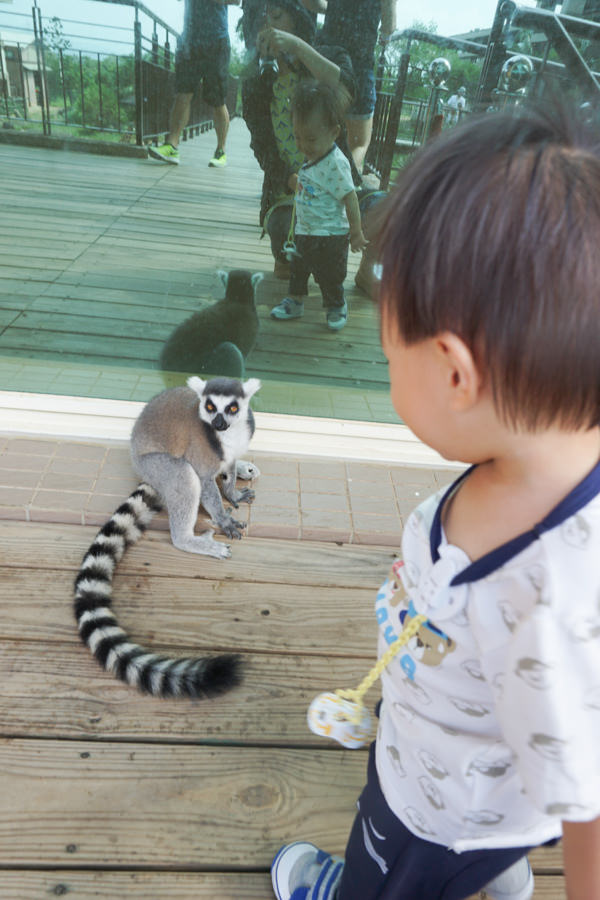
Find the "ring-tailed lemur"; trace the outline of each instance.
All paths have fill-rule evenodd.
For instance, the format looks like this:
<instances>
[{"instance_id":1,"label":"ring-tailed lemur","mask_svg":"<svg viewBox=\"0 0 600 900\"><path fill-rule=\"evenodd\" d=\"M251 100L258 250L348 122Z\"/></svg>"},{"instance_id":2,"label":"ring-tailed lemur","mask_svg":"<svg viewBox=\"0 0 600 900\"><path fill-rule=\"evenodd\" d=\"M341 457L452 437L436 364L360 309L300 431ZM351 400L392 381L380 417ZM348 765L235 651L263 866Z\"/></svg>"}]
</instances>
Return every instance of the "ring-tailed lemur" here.
<instances>
[{"instance_id":1,"label":"ring-tailed lemur","mask_svg":"<svg viewBox=\"0 0 600 900\"><path fill-rule=\"evenodd\" d=\"M132 463L143 481L100 530L85 555L75 581L75 610L80 636L103 667L127 683L156 696L208 697L219 694L239 683L239 658L230 654L208 657L176 659L149 652L133 642L119 624L111 609L112 579L116 566L128 546L137 541L154 514L164 504L167 509L173 545L183 550L223 558L231 554L229 546L214 539L210 530L196 537L193 532L200 502L217 526L231 538L240 538L245 524L236 520L224 509L216 479L222 475L222 493L234 506L254 500L253 490L235 488L236 474L248 479L260 474L256 466L238 459L247 449L254 430L254 418L248 402L261 385L257 378L243 382L219 377L206 382L196 376L188 379L188 386L166 390L149 401L135 423L131 438Z\"/></svg>"}]
</instances>

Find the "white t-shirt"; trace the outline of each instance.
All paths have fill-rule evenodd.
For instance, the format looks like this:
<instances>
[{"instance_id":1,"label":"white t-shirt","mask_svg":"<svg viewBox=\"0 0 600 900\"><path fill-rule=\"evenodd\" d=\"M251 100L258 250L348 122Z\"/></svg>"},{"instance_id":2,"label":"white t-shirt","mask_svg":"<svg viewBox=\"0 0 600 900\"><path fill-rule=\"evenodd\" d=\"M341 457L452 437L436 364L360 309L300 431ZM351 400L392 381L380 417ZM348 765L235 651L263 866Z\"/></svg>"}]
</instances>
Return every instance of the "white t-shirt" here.
<instances>
[{"instance_id":1,"label":"white t-shirt","mask_svg":"<svg viewBox=\"0 0 600 900\"><path fill-rule=\"evenodd\" d=\"M304 164L299 171L296 199L296 222L295 233L303 235L335 235L344 234L350 231L343 198L354 189L350 164L348 160L336 144L324 157L314 162Z\"/></svg>"},{"instance_id":2,"label":"white t-shirt","mask_svg":"<svg viewBox=\"0 0 600 900\"><path fill-rule=\"evenodd\" d=\"M417 612L429 616L414 639L398 653L382 677L383 698L377 743L377 770L384 795L393 812L417 836L460 852L468 849L536 845L561 835L561 820L588 821L600 816L600 464L537 527L472 563L462 550L447 543L441 525L442 492L426 500L408 519L402 542L403 562L397 561L376 599L380 656Z\"/></svg>"}]
</instances>

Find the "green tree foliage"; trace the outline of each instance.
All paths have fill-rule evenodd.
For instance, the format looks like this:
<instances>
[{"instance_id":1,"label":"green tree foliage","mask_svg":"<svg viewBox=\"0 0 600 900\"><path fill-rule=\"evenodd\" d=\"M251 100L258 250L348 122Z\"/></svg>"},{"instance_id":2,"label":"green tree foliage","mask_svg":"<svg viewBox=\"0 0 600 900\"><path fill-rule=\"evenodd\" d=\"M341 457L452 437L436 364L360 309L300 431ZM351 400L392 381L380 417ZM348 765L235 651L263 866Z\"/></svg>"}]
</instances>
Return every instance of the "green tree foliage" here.
<instances>
[{"instance_id":1,"label":"green tree foliage","mask_svg":"<svg viewBox=\"0 0 600 900\"><path fill-rule=\"evenodd\" d=\"M134 58L132 54L120 56L109 54L81 53L71 48L71 42L65 37L61 20L53 16L44 26L46 76L51 116L55 122L87 128L126 131L133 129L134 113Z\"/></svg>"},{"instance_id":2,"label":"green tree foliage","mask_svg":"<svg viewBox=\"0 0 600 900\"><path fill-rule=\"evenodd\" d=\"M428 73L430 63L437 58L442 57L450 62L451 70L445 84L448 90L447 96L453 93L461 86L466 87L467 101L475 94L481 71L481 62L471 55L419 39L412 39L409 43L406 39L392 43L386 50L385 82L389 91L396 83L400 55L408 49L410 58L406 98L416 100L427 100L431 91L431 85ZM427 23L415 20L410 28L437 36L437 24L433 22Z\"/></svg>"},{"instance_id":3,"label":"green tree foliage","mask_svg":"<svg viewBox=\"0 0 600 900\"><path fill-rule=\"evenodd\" d=\"M86 55L60 48L46 52L47 77L50 105L54 112L54 118L67 124L111 130L129 130L133 127L134 65L134 56Z\"/></svg>"}]
</instances>

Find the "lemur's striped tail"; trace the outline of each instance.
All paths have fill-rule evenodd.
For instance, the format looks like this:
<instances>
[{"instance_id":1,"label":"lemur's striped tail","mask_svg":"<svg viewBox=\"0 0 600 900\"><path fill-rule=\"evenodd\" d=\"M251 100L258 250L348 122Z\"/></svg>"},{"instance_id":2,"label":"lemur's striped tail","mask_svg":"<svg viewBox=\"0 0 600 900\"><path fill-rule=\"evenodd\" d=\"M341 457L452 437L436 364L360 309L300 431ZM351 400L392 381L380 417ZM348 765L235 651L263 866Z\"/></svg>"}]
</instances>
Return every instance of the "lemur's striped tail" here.
<instances>
[{"instance_id":1,"label":"lemur's striped tail","mask_svg":"<svg viewBox=\"0 0 600 900\"><path fill-rule=\"evenodd\" d=\"M131 641L127 634L119 625L111 609L112 581L115 568L127 548L138 540L155 513L161 509L157 493L148 484L142 483L116 511L100 530L85 555L75 582L75 613L81 638L104 668L122 680L146 693L161 697L181 696L203 698L221 694L239 683L239 657L231 655L177 659L149 652Z\"/></svg>"}]
</instances>

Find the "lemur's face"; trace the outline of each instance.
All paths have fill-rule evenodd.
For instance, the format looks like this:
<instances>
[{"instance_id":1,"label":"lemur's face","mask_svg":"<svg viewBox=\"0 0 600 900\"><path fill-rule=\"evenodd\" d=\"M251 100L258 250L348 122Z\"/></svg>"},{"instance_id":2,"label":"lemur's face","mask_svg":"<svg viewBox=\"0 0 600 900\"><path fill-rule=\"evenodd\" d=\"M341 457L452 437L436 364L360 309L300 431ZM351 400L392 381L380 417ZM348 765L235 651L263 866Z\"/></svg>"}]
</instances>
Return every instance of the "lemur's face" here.
<instances>
[{"instance_id":1,"label":"lemur's face","mask_svg":"<svg viewBox=\"0 0 600 900\"><path fill-rule=\"evenodd\" d=\"M198 412L200 419L218 431L225 431L238 423L247 429L249 420L249 403L252 396L259 390L261 385L259 379L252 379L242 382L235 379L223 377L217 377L207 382L197 376L192 376L187 381L187 385L197 396L199 401Z\"/></svg>"},{"instance_id":2,"label":"lemur's face","mask_svg":"<svg viewBox=\"0 0 600 900\"><path fill-rule=\"evenodd\" d=\"M243 416L247 406L245 398L231 395L213 394L207 394L202 397L199 409L201 419L206 422L217 431L225 431Z\"/></svg>"}]
</instances>

